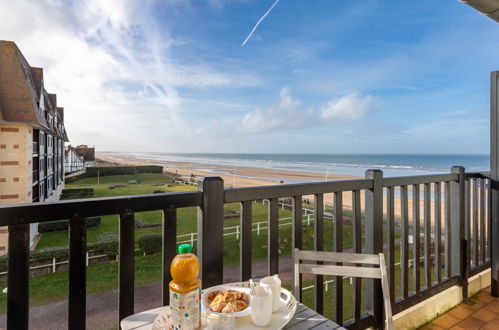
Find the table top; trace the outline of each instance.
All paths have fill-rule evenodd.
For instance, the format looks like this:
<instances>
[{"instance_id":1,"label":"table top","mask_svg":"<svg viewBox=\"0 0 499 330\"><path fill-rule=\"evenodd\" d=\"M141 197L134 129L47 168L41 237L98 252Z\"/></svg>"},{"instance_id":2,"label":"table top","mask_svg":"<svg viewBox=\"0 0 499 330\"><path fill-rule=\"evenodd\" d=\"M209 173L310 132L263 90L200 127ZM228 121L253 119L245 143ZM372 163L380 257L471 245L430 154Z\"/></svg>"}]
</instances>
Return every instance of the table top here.
<instances>
[{"instance_id":1,"label":"table top","mask_svg":"<svg viewBox=\"0 0 499 330\"><path fill-rule=\"evenodd\" d=\"M342 330L346 329L337 324L304 305L300 303L297 306L296 312L294 316L284 328L287 330L318 330L329 329ZM162 307L139 313L129 316L121 321L121 328L128 330L141 330L152 329L152 326L155 319L162 311L166 307Z\"/></svg>"}]
</instances>

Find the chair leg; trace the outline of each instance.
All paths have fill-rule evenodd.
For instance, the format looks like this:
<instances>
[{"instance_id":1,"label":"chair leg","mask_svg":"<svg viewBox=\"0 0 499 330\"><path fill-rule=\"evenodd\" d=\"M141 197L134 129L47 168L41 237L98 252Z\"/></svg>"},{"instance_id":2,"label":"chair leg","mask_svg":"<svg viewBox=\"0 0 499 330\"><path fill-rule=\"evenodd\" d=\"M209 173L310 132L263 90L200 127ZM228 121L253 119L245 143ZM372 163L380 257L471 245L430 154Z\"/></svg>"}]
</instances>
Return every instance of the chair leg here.
<instances>
[{"instance_id":1,"label":"chair leg","mask_svg":"<svg viewBox=\"0 0 499 330\"><path fill-rule=\"evenodd\" d=\"M393 330L393 319L392 314L390 294L387 274L385 261L383 252L379 254L380 260L380 267L383 296L385 311L386 322L388 330Z\"/></svg>"}]
</instances>

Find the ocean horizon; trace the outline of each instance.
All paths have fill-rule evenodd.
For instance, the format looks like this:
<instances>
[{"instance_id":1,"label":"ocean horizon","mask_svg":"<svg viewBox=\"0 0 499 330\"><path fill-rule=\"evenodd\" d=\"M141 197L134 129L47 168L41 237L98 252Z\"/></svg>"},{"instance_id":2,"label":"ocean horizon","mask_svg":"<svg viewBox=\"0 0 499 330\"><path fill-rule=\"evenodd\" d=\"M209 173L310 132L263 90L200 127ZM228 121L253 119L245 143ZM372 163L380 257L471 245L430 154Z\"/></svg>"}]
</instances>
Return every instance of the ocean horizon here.
<instances>
[{"instance_id":1,"label":"ocean horizon","mask_svg":"<svg viewBox=\"0 0 499 330\"><path fill-rule=\"evenodd\" d=\"M164 161L185 162L210 165L221 165L233 167L250 167L319 173L323 173L326 179L329 174L339 174L363 176L367 169L382 169L385 176L396 176L419 175L438 173L449 173L452 166L464 166L467 172L478 172L489 171L490 163L490 155L482 154L351 154L323 154L301 153L174 153L152 152L127 152L131 156L153 160ZM213 170L206 168L207 172Z\"/></svg>"}]
</instances>

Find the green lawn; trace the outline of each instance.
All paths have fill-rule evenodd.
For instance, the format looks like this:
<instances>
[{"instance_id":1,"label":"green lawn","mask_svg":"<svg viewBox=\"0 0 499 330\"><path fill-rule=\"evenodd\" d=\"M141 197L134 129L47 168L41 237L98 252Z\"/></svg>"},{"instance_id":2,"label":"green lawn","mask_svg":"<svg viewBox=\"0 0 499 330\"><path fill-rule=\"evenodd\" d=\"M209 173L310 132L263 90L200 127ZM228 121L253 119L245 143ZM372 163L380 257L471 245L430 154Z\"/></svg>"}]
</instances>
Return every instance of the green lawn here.
<instances>
[{"instance_id":1,"label":"green lawn","mask_svg":"<svg viewBox=\"0 0 499 330\"><path fill-rule=\"evenodd\" d=\"M128 180L140 180L141 183L171 183L172 181L170 178L162 174L145 174L141 173L136 175L121 175L105 176L101 176L97 180L97 177L92 177L81 179L66 185L66 188L71 188L72 186L87 185L97 185L98 180L99 182L101 185L116 184L128 184Z\"/></svg>"}]
</instances>

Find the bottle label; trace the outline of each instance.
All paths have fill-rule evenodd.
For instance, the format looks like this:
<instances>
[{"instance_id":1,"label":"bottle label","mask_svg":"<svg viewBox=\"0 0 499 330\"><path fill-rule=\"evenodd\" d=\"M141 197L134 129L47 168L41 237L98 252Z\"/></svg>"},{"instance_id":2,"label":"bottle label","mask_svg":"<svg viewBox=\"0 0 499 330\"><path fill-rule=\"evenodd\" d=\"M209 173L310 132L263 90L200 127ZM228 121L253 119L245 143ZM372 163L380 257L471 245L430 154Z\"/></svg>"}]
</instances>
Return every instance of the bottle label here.
<instances>
[{"instance_id":1,"label":"bottle label","mask_svg":"<svg viewBox=\"0 0 499 330\"><path fill-rule=\"evenodd\" d=\"M198 328L201 326L200 310L201 308L201 288L182 294L170 290L170 303L172 324L171 325L171 329L175 330L180 329L190 330Z\"/></svg>"}]
</instances>

